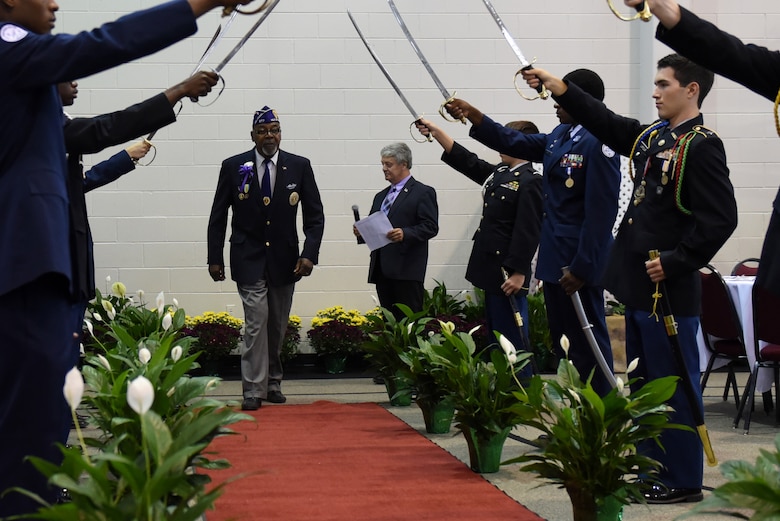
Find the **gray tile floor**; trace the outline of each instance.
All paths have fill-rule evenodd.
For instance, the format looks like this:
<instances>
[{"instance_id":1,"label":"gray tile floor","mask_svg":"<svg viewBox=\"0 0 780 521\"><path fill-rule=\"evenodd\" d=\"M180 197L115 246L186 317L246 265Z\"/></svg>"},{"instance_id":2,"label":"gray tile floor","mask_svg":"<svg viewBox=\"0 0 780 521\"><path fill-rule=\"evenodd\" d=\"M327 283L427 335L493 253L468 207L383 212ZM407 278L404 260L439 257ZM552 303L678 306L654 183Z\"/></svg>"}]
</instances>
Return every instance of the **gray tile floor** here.
<instances>
[{"instance_id":1,"label":"gray tile floor","mask_svg":"<svg viewBox=\"0 0 780 521\"><path fill-rule=\"evenodd\" d=\"M414 405L407 407L390 407L384 386L374 384L370 378L346 378L342 379L304 379L288 380L283 383L283 391L288 399L287 404L305 404L324 399L341 403L374 402L384 405L395 415L462 461L469 461L464 437L454 430L445 435L426 434L420 410ZM727 403L721 399L726 375L713 374L704 395L706 423L716 456L720 462L739 459L754 462L761 448L772 450L775 436L780 432L774 423L774 413L766 415L758 397L749 435L743 435L742 424L736 430L732 426L736 410L732 396ZM487 480L516 500L545 519L552 521L566 521L572 519L570 504L566 492L549 485L539 486L541 482L531 474L517 471L517 466L503 467L497 474L483 475ZM672 520L690 509L690 505L634 505L627 507L624 513L624 521L659 521ZM229 400L241 401L240 381L223 381L214 391L214 395ZM533 449L528 445L509 439L504 447L503 458L508 459ZM705 467L704 486L713 488L725 482L718 468ZM537 434L530 429L520 427L512 432L526 438L534 438ZM745 385L747 373L739 373L737 377L740 387ZM722 517L703 516L694 519L726 519ZM285 406L264 403L263 407Z\"/></svg>"}]
</instances>

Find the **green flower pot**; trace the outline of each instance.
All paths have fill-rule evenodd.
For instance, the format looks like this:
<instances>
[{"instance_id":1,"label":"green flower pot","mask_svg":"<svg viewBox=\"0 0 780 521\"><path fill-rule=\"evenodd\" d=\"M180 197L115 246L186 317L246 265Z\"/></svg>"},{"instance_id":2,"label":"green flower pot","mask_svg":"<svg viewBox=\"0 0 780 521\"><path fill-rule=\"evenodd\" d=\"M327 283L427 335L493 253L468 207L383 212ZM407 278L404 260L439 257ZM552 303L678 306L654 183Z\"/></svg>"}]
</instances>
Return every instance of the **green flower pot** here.
<instances>
[{"instance_id":1,"label":"green flower pot","mask_svg":"<svg viewBox=\"0 0 780 521\"><path fill-rule=\"evenodd\" d=\"M434 402L417 400L417 404L421 409L423 416L427 433L440 434L444 434L450 431L454 413L454 403L451 397L447 397L438 402Z\"/></svg>"},{"instance_id":2,"label":"green flower pot","mask_svg":"<svg viewBox=\"0 0 780 521\"><path fill-rule=\"evenodd\" d=\"M500 466L503 447L511 428L507 427L500 432L495 434L488 439L482 439L477 437L472 429L466 428L462 431L466 440L469 452L470 463L470 467L474 472L483 473L493 473L498 472Z\"/></svg>"},{"instance_id":3,"label":"green flower pot","mask_svg":"<svg viewBox=\"0 0 780 521\"><path fill-rule=\"evenodd\" d=\"M346 355L326 355L324 359L325 370L329 374L339 374L344 373L346 369L347 357Z\"/></svg>"},{"instance_id":4,"label":"green flower pot","mask_svg":"<svg viewBox=\"0 0 780 521\"><path fill-rule=\"evenodd\" d=\"M395 376L386 377L385 375L384 379L387 392L391 406L411 406L412 396L411 388L407 382Z\"/></svg>"},{"instance_id":5,"label":"green flower pot","mask_svg":"<svg viewBox=\"0 0 780 521\"><path fill-rule=\"evenodd\" d=\"M608 496L598 503L596 521L622 521L623 517L623 504L612 496Z\"/></svg>"}]
</instances>

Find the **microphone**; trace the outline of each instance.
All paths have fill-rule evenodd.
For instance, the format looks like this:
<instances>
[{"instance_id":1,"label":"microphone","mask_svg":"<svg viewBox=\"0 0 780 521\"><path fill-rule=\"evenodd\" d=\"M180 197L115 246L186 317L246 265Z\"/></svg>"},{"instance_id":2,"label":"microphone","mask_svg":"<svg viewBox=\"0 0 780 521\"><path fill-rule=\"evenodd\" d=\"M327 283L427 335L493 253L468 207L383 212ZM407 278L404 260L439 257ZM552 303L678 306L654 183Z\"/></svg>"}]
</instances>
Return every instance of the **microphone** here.
<instances>
[{"instance_id":1,"label":"microphone","mask_svg":"<svg viewBox=\"0 0 780 521\"><path fill-rule=\"evenodd\" d=\"M352 205L352 208L354 219L356 222L360 220L359 213L359 209L358 205ZM364 244L365 240L361 237L363 236L358 236L357 238L356 236L357 242L357 244Z\"/></svg>"}]
</instances>

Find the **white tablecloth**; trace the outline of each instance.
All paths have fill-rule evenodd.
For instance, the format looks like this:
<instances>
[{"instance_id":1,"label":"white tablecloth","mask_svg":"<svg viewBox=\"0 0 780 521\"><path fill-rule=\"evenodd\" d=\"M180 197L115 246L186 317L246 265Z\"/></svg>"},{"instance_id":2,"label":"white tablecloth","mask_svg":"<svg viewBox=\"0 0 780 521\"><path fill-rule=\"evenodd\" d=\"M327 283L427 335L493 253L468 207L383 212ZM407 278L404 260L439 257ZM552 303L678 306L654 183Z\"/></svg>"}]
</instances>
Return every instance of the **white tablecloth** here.
<instances>
[{"instance_id":1,"label":"white tablecloth","mask_svg":"<svg viewBox=\"0 0 780 521\"><path fill-rule=\"evenodd\" d=\"M736 310L742 325L744 340L751 371L755 362L752 299L752 288L755 280L754 276L725 276L723 277L735 303ZM756 391L762 393L771 389L773 381L773 374L770 368L762 368L759 373L759 377L757 382ZM702 334L700 329L698 339L700 359L700 371L705 371L710 357L710 353L705 346ZM725 364L719 363L715 367Z\"/></svg>"}]
</instances>

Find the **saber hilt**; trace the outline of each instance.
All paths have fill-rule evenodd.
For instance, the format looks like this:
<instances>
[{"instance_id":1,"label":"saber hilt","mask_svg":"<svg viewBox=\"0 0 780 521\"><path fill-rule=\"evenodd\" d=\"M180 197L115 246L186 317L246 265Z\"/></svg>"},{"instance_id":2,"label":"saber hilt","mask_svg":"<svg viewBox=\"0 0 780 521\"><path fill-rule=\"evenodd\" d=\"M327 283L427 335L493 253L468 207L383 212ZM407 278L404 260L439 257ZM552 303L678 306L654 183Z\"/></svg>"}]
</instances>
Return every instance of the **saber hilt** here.
<instances>
[{"instance_id":1,"label":"saber hilt","mask_svg":"<svg viewBox=\"0 0 780 521\"><path fill-rule=\"evenodd\" d=\"M645 1L635 6L637 13L631 16L627 16L620 13L614 5L612 0L607 0L608 5L615 16L624 21L631 21L639 19L645 22L651 21L652 15L648 3Z\"/></svg>"},{"instance_id":2,"label":"saber hilt","mask_svg":"<svg viewBox=\"0 0 780 521\"><path fill-rule=\"evenodd\" d=\"M695 428L702 443L708 466L717 466L718 462L713 449L704 420L703 412L699 406L699 399L691 381L679 341L677 324L674 317L664 279L659 282L662 295L661 304L666 332L670 340L673 354L677 363L684 392L687 398L695 424ZM660 259L660 250L650 250L648 254L650 260Z\"/></svg>"},{"instance_id":3,"label":"saber hilt","mask_svg":"<svg viewBox=\"0 0 780 521\"><path fill-rule=\"evenodd\" d=\"M245 15L253 15L258 13L265 9L270 0L265 0L257 9L250 11L243 11L236 7L228 6L224 7L222 13L222 17L226 17L231 15L234 11L240 14Z\"/></svg>"}]
</instances>

